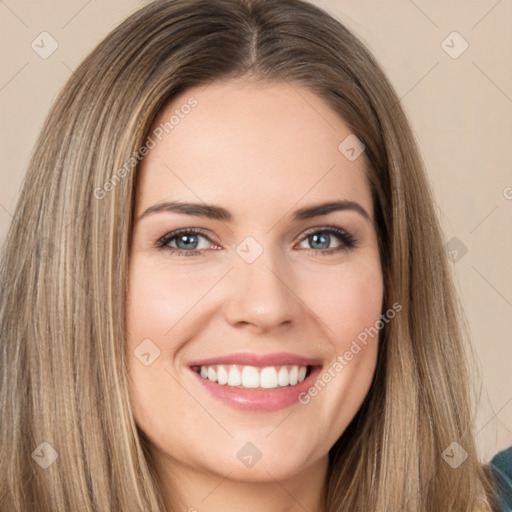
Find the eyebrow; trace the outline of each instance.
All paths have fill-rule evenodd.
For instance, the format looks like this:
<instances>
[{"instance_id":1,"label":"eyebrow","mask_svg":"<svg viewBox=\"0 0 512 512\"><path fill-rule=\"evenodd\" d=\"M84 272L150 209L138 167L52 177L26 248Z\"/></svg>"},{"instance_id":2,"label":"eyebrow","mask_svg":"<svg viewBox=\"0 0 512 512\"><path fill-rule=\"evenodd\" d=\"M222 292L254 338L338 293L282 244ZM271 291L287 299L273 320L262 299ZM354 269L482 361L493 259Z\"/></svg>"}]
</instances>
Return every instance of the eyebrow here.
<instances>
[{"instance_id":1,"label":"eyebrow","mask_svg":"<svg viewBox=\"0 0 512 512\"><path fill-rule=\"evenodd\" d=\"M167 212L172 212L224 221L233 221L233 216L229 211L222 207L203 203L196 203L171 201L156 204L146 209L137 220L136 223L143 218L156 213ZM292 218L293 221L308 219L328 214L337 211L354 211L360 214L366 219L371 221L370 215L359 203L352 201L344 200L321 203L321 204L306 207L296 210Z\"/></svg>"}]
</instances>

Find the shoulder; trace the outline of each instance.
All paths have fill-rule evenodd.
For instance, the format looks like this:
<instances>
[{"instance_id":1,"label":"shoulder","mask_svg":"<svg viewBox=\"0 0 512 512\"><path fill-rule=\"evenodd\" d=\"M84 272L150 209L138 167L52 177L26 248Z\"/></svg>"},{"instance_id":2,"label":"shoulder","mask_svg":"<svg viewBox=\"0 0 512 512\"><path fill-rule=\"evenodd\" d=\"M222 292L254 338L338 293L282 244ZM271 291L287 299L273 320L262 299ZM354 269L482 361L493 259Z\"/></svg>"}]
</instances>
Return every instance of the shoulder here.
<instances>
[{"instance_id":1,"label":"shoulder","mask_svg":"<svg viewBox=\"0 0 512 512\"><path fill-rule=\"evenodd\" d=\"M503 512L512 512L512 446L507 449L500 452L495 455L490 462L489 466L497 482L501 500Z\"/></svg>"}]
</instances>

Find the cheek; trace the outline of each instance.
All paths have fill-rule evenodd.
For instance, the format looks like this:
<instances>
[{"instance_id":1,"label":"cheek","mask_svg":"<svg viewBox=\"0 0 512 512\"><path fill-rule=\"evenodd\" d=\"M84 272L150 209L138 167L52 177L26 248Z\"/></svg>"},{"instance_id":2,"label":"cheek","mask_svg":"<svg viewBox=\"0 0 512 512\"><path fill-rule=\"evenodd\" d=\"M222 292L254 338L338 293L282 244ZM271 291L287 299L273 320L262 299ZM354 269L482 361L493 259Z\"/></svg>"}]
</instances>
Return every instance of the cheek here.
<instances>
[{"instance_id":1,"label":"cheek","mask_svg":"<svg viewBox=\"0 0 512 512\"><path fill-rule=\"evenodd\" d=\"M194 307L202 298L215 282L215 276L202 272L191 273L190 269L184 268L172 272L158 264L147 262L142 258L135 257L131 264L130 273L130 285L127 315L129 338L131 345L139 343L142 339L147 338L158 340L157 344L162 352L172 348L168 343L174 339L180 339L177 335L185 324L194 313Z\"/></svg>"},{"instance_id":2,"label":"cheek","mask_svg":"<svg viewBox=\"0 0 512 512\"><path fill-rule=\"evenodd\" d=\"M127 306L127 357L129 372L130 392L133 411L135 418L145 431L153 433L163 431L165 415L160 414L158 410L158 401L163 397L167 397L174 384L168 373L169 359L175 354L179 347L181 320L192 306L198 288L187 286L179 280L179 273L170 274L163 271L158 264L152 264L135 254L130 263L129 286Z\"/></svg>"},{"instance_id":3,"label":"cheek","mask_svg":"<svg viewBox=\"0 0 512 512\"><path fill-rule=\"evenodd\" d=\"M183 393L180 382L182 375L179 371L183 347L187 346L188 342L201 327L202 315L209 303L206 299L208 293L226 270L207 266L200 267L185 262L180 266L171 267L163 258L159 261L144 254L140 255L135 252L130 262L128 299L126 312L127 320L127 357L129 373L129 384L132 407L135 418L144 431L152 434L156 438L168 435L168 426L173 421L171 412L177 408L182 411L190 410L193 404L187 402L188 395Z\"/></svg>"},{"instance_id":4,"label":"cheek","mask_svg":"<svg viewBox=\"0 0 512 512\"><path fill-rule=\"evenodd\" d=\"M335 332L339 334L339 338L344 345L348 340L352 340L366 329L374 325L381 313L383 292L380 274L374 273L370 274L365 274L349 276L340 284L340 292L336 304L336 308L331 311L333 318L334 328Z\"/></svg>"},{"instance_id":5,"label":"cheek","mask_svg":"<svg viewBox=\"0 0 512 512\"><path fill-rule=\"evenodd\" d=\"M372 253L371 257L348 260L343 264L333 267L317 268L315 274L309 271L303 275L316 275L314 280L300 279L303 284L300 296L305 298L309 307L319 319L318 324L322 326L322 341L325 345L329 360L308 390L299 397L299 401L304 407L305 422L310 424L308 443L321 445L323 450L328 451L344 431L357 412L370 388L376 366L378 350L378 330L372 330L373 336L367 334L378 323L381 313L383 293L382 275L378 258ZM365 343L359 341L366 336Z\"/></svg>"},{"instance_id":6,"label":"cheek","mask_svg":"<svg viewBox=\"0 0 512 512\"><path fill-rule=\"evenodd\" d=\"M328 338L334 346L336 353L341 353L348 349L354 339L377 322L381 313L383 294L383 287L382 274L378 262L371 264L357 264L340 266L335 273L330 269L324 269L320 274L317 270L315 280L303 288L302 296L306 298L308 304L322 321Z\"/></svg>"}]
</instances>

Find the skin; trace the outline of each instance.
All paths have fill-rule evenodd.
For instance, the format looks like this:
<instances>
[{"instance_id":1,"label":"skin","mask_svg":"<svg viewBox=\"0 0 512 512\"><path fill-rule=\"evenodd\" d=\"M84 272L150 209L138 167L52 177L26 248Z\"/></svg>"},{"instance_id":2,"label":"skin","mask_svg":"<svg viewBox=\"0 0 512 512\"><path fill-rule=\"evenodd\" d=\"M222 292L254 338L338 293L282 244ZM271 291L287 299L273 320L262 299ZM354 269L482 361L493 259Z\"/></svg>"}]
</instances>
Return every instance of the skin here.
<instances>
[{"instance_id":1,"label":"skin","mask_svg":"<svg viewBox=\"0 0 512 512\"><path fill-rule=\"evenodd\" d=\"M351 132L342 119L320 98L299 84L254 82L244 78L186 90L162 110L152 130L193 97L199 102L185 117L151 149L140 165L129 273L128 323L129 387L134 419L149 439L153 458L169 499L180 499L180 510L215 512L243 508L271 511L324 510L324 493L329 451L358 410L369 389L375 369L378 349L377 340L369 343L306 406L298 403L277 412L251 412L235 409L209 395L191 373L188 364L194 360L241 352L266 353L287 352L320 359L325 369L346 352L357 335L380 319L383 285L371 194L366 178L364 155L350 162L337 147ZM149 207L170 200L215 204L229 210L234 218L231 222L166 211L140 216ZM180 228L203 228L208 238L198 235L194 256L180 256L156 247L160 237ZM368 214L368 219L354 210L335 211L312 219L291 220L296 209L336 200L356 201ZM312 227L320 236L327 223L345 230L357 240L356 245L336 253L322 254L320 248L336 249L345 243L332 233L321 248L303 234ZM248 235L254 238L264 251L253 263L246 262L235 250ZM161 351L150 365L143 365L133 352L147 338ZM263 454L260 460L248 469L235 455L249 441ZM177 237L167 245L188 247Z\"/></svg>"}]
</instances>

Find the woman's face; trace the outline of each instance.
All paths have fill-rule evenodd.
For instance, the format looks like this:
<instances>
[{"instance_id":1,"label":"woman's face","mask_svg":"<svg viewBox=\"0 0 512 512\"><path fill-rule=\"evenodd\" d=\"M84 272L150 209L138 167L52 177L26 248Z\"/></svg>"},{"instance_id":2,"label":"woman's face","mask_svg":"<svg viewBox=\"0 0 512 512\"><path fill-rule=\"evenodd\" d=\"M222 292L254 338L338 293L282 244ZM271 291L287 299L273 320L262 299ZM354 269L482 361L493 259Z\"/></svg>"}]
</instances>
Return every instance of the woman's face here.
<instances>
[{"instance_id":1,"label":"woman's face","mask_svg":"<svg viewBox=\"0 0 512 512\"><path fill-rule=\"evenodd\" d=\"M371 194L365 175L364 155L346 124L316 95L296 83L261 84L241 79L187 90L162 111L152 127L146 155L140 167L129 277L128 340L130 394L135 421L148 437L158 460L167 468L227 476L239 480L282 480L314 467L325 469L328 452L353 418L370 388L377 357L377 336L361 335L380 320L383 286Z\"/></svg>"}]
</instances>

